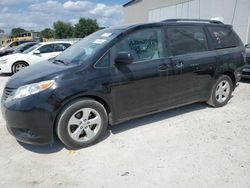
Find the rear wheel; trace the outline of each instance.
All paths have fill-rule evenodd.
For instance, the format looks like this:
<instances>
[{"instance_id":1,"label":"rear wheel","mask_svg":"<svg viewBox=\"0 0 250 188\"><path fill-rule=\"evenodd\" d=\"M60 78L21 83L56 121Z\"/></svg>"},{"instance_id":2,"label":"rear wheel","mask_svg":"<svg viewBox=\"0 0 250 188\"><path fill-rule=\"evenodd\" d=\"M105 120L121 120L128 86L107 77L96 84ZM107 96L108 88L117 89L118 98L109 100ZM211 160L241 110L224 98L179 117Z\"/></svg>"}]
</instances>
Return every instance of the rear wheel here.
<instances>
[{"instance_id":1,"label":"rear wheel","mask_svg":"<svg viewBox=\"0 0 250 188\"><path fill-rule=\"evenodd\" d=\"M16 73L23 69L27 67L29 65L25 62L17 62L13 65L12 72L15 73Z\"/></svg>"},{"instance_id":2,"label":"rear wheel","mask_svg":"<svg viewBox=\"0 0 250 188\"><path fill-rule=\"evenodd\" d=\"M74 149L77 149L90 146L98 142L99 139L103 136L106 131L108 122L107 114L105 108L101 104L96 101L89 99L82 100L78 100L73 102L69 104L64 108L59 116L58 121L56 127L57 134L60 140L67 146Z\"/></svg>"},{"instance_id":3,"label":"rear wheel","mask_svg":"<svg viewBox=\"0 0 250 188\"><path fill-rule=\"evenodd\" d=\"M210 98L207 102L210 105L214 107L221 107L227 104L231 97L231 96L233 89L233 85L232 81L230 77L226 75L223 75L219 77L213 87L212 90Z\"/></svg>"}]
</instances>

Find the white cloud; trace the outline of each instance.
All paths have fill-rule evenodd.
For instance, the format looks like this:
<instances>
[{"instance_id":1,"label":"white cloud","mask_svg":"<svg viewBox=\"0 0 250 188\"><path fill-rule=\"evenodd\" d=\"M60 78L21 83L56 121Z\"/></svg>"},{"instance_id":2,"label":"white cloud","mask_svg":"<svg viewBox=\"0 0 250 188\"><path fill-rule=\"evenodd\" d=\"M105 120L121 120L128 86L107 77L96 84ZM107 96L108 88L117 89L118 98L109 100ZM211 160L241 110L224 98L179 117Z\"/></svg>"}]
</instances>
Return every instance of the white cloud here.
<instances>
[{"instance_id":1,"label":"white cloud","mask_svg":"<svg viewBox=\"0 0 250 188\"><path fill-rule=\"evenodd\" d=\"M5 13L10 9L7 7L3 7L5 8L2 8L1 12L4 13Z\"/></svg>"},{"instance_id":2,"label":"white cloud","mask_svg":"<svg viewBox=\"0 0 250 188\"><path fill-rule=\"evenodd\" d=\"M116 25L120 24L123 20L122 19L123 15L123 11L121 6L120 5L108 6L104 4L96 4L93 9L92 9L88 12L92 15L91 16L96 18L99 22L99 24L104 25L105 27L106 23L112 23L112 25Z\"/></svg>"},{"instance_id":3,"label":"white cloud","mask_svg":"<svg viewBox=\"0 0 250 188\"><path fill-rule=\"evenodd\" d=\"M29 2L31 1L36 3L30 4L27 9L22 9L13 11L12 5L8 5L8 8L5 8L7 4L1 9L0 7L0 21L1 25L0 27L9 32L11 28L18 27L22 27L28 30L34 30L38 31L43 29L46 27L52 27L53 22L60 20L70 22L73 24L77 23L78 19L81 17L96 19L100 26L110 26L117 25L122 23L123 14L122 5L117 5L109 6L101 3L97 4L87 0L83 1L79 1L69 0L63 3L57 0L35 1L37 0L23 0ZM4 2L2 1L15 3L18 0L0 0L0 4Z\"/></svg>"},{"instance_id":4,"label":"white cloud","mask_svg":"<svg viewBox=\"0 0 250 188\"><path fill-rule=\"evenodd\" d=\"M86 10L92 7L94 5L91 2L87 1L68 1L64 3L63 6L64 9L67 10L75 11L79 10L83 11L81 10Z\"/></svg>"},{"instance_id":5,"label":"white cloud","mask_svg":"<svg viewBox=\"0 0 250 188\"><path fill-rule=\"evenodd\" d=\"M33 11L44 12L50 11L49 12L55 11L62 10L62 4L57 1L49 0L50 1L45 1L47 2L33 4L29 6L29 9Z\"/></svg>"},{"instance_id":6,"label":"white cloud","mask_svg":"<svg viewBox=\"0 0 250 188\"><path fill-rule=\"evenodd\" d=\"M110 17L116 15L120 15L122 11L121 8L122 10L121 6L116 5L114 6L108 6L104 4L97 4L91 11L90 9L90 13L93 15L101 16Z\"/></svg>"},{"instance_id":7,"label":"white cloud","mask_svg":"<svg viewBox=\"0 0 250 188\"><path fill-rule=\"evenodd\" d=\"M0 5L12 5L16 4L31 3L35 3L39 1L40 0L0 0Z\"/></svg>"}]
</instances>

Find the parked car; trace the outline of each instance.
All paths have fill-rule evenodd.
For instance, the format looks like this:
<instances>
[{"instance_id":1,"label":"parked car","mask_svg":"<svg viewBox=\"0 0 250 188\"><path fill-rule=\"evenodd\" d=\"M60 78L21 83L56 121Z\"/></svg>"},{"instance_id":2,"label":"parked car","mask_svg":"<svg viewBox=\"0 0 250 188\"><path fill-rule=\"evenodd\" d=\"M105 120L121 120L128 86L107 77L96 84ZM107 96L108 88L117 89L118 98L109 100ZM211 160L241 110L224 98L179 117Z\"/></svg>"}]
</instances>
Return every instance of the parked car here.
<instances>
[{"instance_id":1,"label":"parked car","mask_svg":"<svg viewBox=\"0 0 250 188\"><path fill-rule=\"evenodd\" d=\"M250 76L250 44L248 44L244 47L246 47L246 64L244 68L243 69L242 74L242 78L248 78L249 80Z\"/></svg>"},{"instance_id":2,"label":"parked car","mask_svg":"<svg viewBox=\"0 0 250 188\"><path fill-rule=\"evenodd\" d=\"M8 49L4 51L0 52L0 57L11 54L17 53L21 53L31 47L39 43L37 42L26 42L28 43L24 43L16 47Z\"/></svg>"},{"instance_id":3,"label":"parked car","mask_svg":"<svg viewBox=\"0 0 250 188\"><path fill-rule=\"evenodd\" d=\"M63 42L59 41L61 42L49 42L39 43L32 47L26 50L22 53L18 53L5 56L1 57L0 60L0 73L15 73L28 66L36 63L42 61L50 59L55 57L70 46L73 44L70 42Z\"/></svg>"},{"instance_id":4,"label":"parked car","mask_svg":"<svg viewBox=\"0 0 250 188\"><path fill-rule=\"evenodd\" d=\"M4 51L18 46L25 43L30 42L34 42L36 41L28 40L19 40L17 41L13 41L6 45L6 46L1 48L0 53Z\"/></svg>"},{"instance_id":5,"label":"parked car","mask_svg":"<svg viewBox=\"0 0 250 188\"><path fill-rule=\"evenodd\" d=\"M245 63L244 53L245 48L240 39L230 26L217 21L199 20L168 20L158 23L142 24L112 28L101 30L83 39L53 59L27 68L11 77L7 83L2 96L2 113L7 123L7 128L19 141L32 144L45 144L53 142L55 134L67 146L71 148L80 148L89 146L96 143L103 135L107 129L108 123L112 125L138 117L189 104L203 101L214 107L221 107L227 104L240 78L242 69Z\"/></svg>"}]
</instances>

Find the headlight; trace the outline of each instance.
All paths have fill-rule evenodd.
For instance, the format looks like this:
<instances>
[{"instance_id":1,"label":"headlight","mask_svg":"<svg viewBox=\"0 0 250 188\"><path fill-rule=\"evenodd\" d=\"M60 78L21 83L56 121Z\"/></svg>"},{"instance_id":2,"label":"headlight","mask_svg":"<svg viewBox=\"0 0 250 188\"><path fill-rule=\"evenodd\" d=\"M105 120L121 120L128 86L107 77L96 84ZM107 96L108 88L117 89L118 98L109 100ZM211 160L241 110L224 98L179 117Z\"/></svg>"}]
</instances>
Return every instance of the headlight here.
<instances>
[{"instance_id":1,"label":"headlight","mask_svg":"<svg viewBox=\"0 0 250 188\"><path fill-rule=\"evenodd\" d=\"M6 59L2 59L4 60L0 60L0 64L6 64L8 60Z\"/></svg>"},{"instance_id":2,"label":"headlight","mask_svg":"<svg viewBox=\"0 0 250 188\"><path fill-rule=\"evenodd\" d=\"M53 80L47 80L49 81L45 81L37 83L27 85L19 87L15 93L13 99L23 98L24 97L35 94L48 89L50 88L54 85L55 81Z\"/></svg>"}]
</instances>

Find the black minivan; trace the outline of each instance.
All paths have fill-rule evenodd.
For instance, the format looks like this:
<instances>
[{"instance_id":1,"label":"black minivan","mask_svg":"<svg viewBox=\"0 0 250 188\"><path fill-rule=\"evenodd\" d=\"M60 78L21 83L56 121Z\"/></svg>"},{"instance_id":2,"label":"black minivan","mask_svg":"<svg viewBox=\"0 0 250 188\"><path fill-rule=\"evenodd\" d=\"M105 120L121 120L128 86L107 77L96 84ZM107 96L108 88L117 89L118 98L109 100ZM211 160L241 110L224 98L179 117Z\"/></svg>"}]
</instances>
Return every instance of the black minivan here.
<instances>
[{"instance_id":1,"label":"black minivan","mask_svg":"<svg viewBox=\"0 0 250 188\"><path fill-rule=\"evenodd\" d=\"M130 119L189 104L203 101L214 107L220 107L226 105L240 78L242 68L245 64L245 47L231 26L218 21L204 20L186 20L176 19L161 22L110 28L99 31L83 39L53 59L36 64L21 71L11 77L6 84L1 101L2 105L2 114L6 121L9 132L22 142L33 144L45 144L52 143L56 135L67 146L71 148L80 148L89 146L97 142L105 132L108 124L116 124Z\"/></svg>"}]
</instances>

